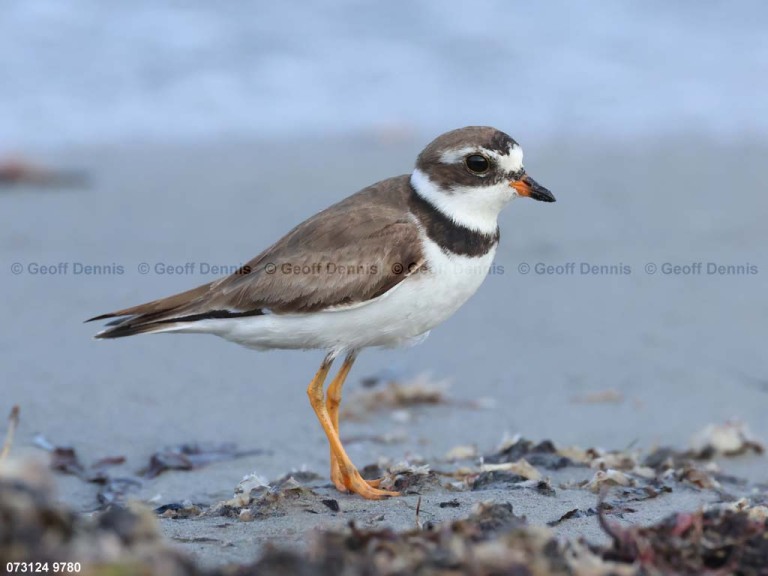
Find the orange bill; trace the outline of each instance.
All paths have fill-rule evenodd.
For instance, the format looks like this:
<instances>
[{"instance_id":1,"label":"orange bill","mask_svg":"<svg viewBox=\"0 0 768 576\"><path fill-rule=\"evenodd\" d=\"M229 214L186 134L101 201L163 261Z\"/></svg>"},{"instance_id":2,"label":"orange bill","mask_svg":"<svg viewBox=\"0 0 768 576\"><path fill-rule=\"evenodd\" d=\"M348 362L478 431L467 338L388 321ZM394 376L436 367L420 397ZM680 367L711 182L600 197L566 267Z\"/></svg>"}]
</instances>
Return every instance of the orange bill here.
<instances>
[{"instance_id":1,"label":"orange bill","mask_svg":"<svg viewBox=\"0 0 768 576\"><path fill-rule=\"evenodd\" d=\"M521 179L510 181L509 185L517 191L520 196L533 198L533 199L546 202L555 202L555 197L549 190L539 184L528 175L524 175Z\"/></svg>"}]
</instances>

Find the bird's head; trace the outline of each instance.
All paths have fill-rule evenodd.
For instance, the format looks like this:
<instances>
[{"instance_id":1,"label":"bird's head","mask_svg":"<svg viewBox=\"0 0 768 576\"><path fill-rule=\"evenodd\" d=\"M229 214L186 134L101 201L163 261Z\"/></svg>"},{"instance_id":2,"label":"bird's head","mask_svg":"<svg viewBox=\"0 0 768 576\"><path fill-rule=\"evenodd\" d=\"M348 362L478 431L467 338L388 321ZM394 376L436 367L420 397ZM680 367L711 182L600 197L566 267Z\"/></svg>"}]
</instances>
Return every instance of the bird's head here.
<instances>
[{"instance_id":1,"label":"bird's head","mask_svg":"<svg viewBox=\"0 0 768 576\"><path fill-rule=\"evenodd\" d=\"M515 197L521 196L547 202L555 202L553 194L526 174L523 165L523 152L518 143L508 135L494 128L473 126L459 129L443 134L430 143L420 154L411 177L411 184L418 193L455 221L472 229L483 231L495 230L499 211Z\"/></svg>"}]
</instances>

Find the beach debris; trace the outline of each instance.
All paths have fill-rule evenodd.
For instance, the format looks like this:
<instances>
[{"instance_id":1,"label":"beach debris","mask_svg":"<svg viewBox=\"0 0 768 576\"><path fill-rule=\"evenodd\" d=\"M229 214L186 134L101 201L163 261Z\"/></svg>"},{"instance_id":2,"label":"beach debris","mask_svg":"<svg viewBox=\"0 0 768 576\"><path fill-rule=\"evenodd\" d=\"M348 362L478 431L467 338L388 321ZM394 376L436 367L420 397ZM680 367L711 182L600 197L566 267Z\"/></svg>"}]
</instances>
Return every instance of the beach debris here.
<instances>
[{"instance_id":1,"label":"beach debris","mask_svg":"<svg viewBox=\"0 0 768 576\"><path fill-rule=\"evenodd\" d=\"M340 511L340 507L338 501L335 499L324 499L320 501L324 505L330 510L333 512L338 512Z\"/></svg>"},{"instance_id":2,"label":"beach debris","mask_svg":"<svg viewBox=\"0 0 768 576\"><path fill-rule=\"evenodd\" d=\"M432 381L427 375L422 375L412 381L402 384L395 382L390 382L386 388L377 396L377 400L381 400L386 405L393 407L407 407L421 405L435 405L447 402L448 383L444 381L438 382Z\"/></svg>"},{"instance_id":3,"label":"beach debris","mask_svg":"<svg viewBox=\"0 0 768 576\"><path fill-rule=\"evenodd\" d=\"M549 529L526 526L525 519L516 515L509 503L486 502L476 505L467 519L397 533L389 529L363 530L353 525L345 532L327 531L318 533L309 554L311 564L305 567L309 573L327 575L334 574L379 576L402 574L428 574L438 576L461 574L515 574L537 576L582 573L574 570L574 566L582 566L587 557L596 567L603 564L599 557L580 544L561 544ZM270 565L267 553L254 568ZM604 571L593 570L588 574L609 574L608 565ZM296 565L282 558L282 566ZM611 565L612 570L622 570L620 565ZM613 574L631 574L631 572L614 571Z\"/></svg>"},{"instance_id":4,"label":"beach debris","mask_svg":"<svg viewBox=\"0 0 768 576\"><path fill-rule=\"evenodd\" d=\"M700 489L707 490L721 490L721 486L712 473L701 467L687 462L685 465L677 469L668 471L666 474L667 477L672 476L677 482L686 482Z\"/></svg>"},{"instance_id":5,"label":"beach debris","mask_svg":"<svg viewBox=\"0 0 768 576\"><path fill-rule=\"evenodd\" d=\"M270 517L287 515L291 510L300 510L305 512L318 513L317 503L330 507L319 498L314 491L305 485L321 479L320 475L307 471L296 471L268 484L263 477L255 474L248 475L237 485L233 498L214 505L203 511L205 516L225 516L249 522Z\"/></svg>"},{"instance_id":6,"label":"beach debris","mask_svg":"<svg viewBox=\"0 0 768 576\"><path fill-rule=\"evenodd\" d=\"M171 503L160 506L154 509L154 513L161 517L171 519L183 519L196 517L201 515L207 507L201 504L195 504L190 500L186 500L180 503Z\"/></svg>"},{"instance_id":7,"label":"beach debris","mask_svg":"<svg viewBox=\"0 0 768 576\"><path fill-rule=\"evenodd\" d=\"M728 510L732 512L746 512L751 520L758 522L768 522L768 506L759 504L757 505L751 503L749 499L745 498L741 498L733 502L716 504L709 507L711 509L715 509Z\"/></svg>"},{"instance_id":8,"label":"beach debris","mask_svg":"<svg viewBox=\"0 0 768 576\"><path fill-rule=\"evenodd\" d=\"M488 464L513 463L523 458L533 466L539 467L550 470L555 470L574 465L574 461L567 457L560 454L552 441L546 440L536 443L517 435L503 443L495 453L483 457L483 461Z\"/></svg>"},{"instance_id":9,"label":"beach debris","mask_svg":"<svg viewBox=\"0 0 768 576\"><path fill-rule=\"evenodd\" d=\"M561 456L566 458L574 464L579 465L589 466L591 462L597 455L597 451L592 448L586 449L576 446L557 447L557 453Z\"/></svg>"},{"instance_id":10,"label":"beach debris","mask_svg":"<svg viewBox=\"0 0 768 576\"><path fill-rule=\"evenodd\" d=\"M124 505L126 501L127 496L139 491L143 484L139 479L131 477L116 477L108 476L102 484L97 494L97 500L102 507L108 507L112 505Z\"/></svg>"},{"instance_id":11,"label":"beach debris","mask_svg":"<svg viewBox=\"0 0 768 576\"><path fill-rule=\"evenodd\" d=\"M636 565L637 574L702 574L707 573L751 575L757 576L766 574L766 560L768 556L768 522L751 518L749 512L716 509L691 513L677 513L652 526L624 528L611 524L603 514L599 515L601 525L613 540L612 548L597 550L605 560Z\"/></svg>"},{"instance_id":12,"label":"beach debris","mask_svg":"<svg viewBox=\"0 0 768 576\"><path fill-rule=\"evenodd\" d=\"M620 391L613 389L608 389L606 390L590 392L572 397L571 402L578 404L619 404L624 402L624 396Z\"/></svg>"},{"instance_id":13,"label":"beach debris","mask_svg":"<svg viewBox=\"0 0 768 576\"><path fill-rule=\"evenodd\" d=\"M381 480L381 488L396 491L405 494L417 494L442 487L438 475L433 472L428 464L419 465L408 461L404 461L389 467L383 474Z\"/></svg>"},{"instance_id":14,"label":"beach debris","mask_svg":"<svg viewBox=\"0 0 768 576\"><path fill-rule=\"evenodd\" d=\"M591 449L586 452L589 459L588 464L592 469L601 470L613 469L618 470L638 472L639 460L639 452L621 451L605 451L601 449ZM643 474L653 474L653 470L640 470L639 472Z\"/></svg>"},{"instance_id":15,"label":"beach debris","mask_svg":"<svg viewBox=\"0 0 768 576\"><path fill-rule=\"evenodd\" d=\"M420 375L412 380L404 382L389 379L383 387L369 384L365 389L351 395L350 400L343 406L341 414L342 418L361 419L365 413L387 410L399 410L424 405L435 405L448 403L447 394L448 385L446 381L435 382L427 375Z\"/></svg>"},{"instance_id":16,"label":"beach debris","mask_svg":"<svg viewBox=\"0 0 768 576\"><path fill-rule=\"evenodd\" d=\"M80 461L74 448L70 447L54 447L51 452L51 460L50 465L53 470L77 476L84 477L87 470Z\"/></svg>"},{"instance_id":17,"label":"beach debris","mask_svg":"<svg viewBox=\"0 0 768 576\"><path fill-rule=\"evenodd\" d=\"M388 459L382 458L376 464L368 464L359 469L360 474L364 479L371 480L380 478L384 475L387 465L391 463Z\"/></svg>"},{"instance_id":18,"label":"beach debris","mask_svg":"<svg viewBox=\"0 0 768 576\"><path fill-rule=\"evenodd\" d=\"M691 450L682 451L667 447L658 447L644 457L639 449L609 450L599 448L557 447L552 441L546 440L536 443L517 435L505 441L497 451L484 457L479 475L469 483L473 490L484 489L495 484L520 486L521 477L526 474L495 466L500 463L514 463L523 458L534 469L557 470L570 466L587 466L597 471L590 480L574 484L565 482L564 487L580 486L597 493L605 487L612 486L625 487L640 487L651 486L653 490L662 489L656 495L671 491L670 482L684 483L700 490L722 491L721 481L737 485L744 483L739 479L723 475L715 462L711 460L717 456L742 454L746 452L762 453L763 445L754 438L745 425L729 423L723 426L707 427ZM472 475L472 469L463 471L467 477Z\"/></svg>"},{"instance_id":19,"label":"beach debris","mask_svg":"<svg viewBox=\"0 0 768 576\"><path fill-rule=\"evenodd\" d=\"M327 478L302 466L300 469L296 469L284 475L275 482L276 485L281 485L288 482L297 482L301 484L309 484L319 482L326 482Z\"/></svg>"},{"instance_id":20,"label":"beach debris","mask_svg":"<svg viewBox=\"0 0 768 576\"><path fill-rule=\"evenodd\" d=\"M663 481L670 480L687 483L699 489L722 490L721 481L733 484L741 483L740 479L722 475L719 466L711 459L720 456L732 456L748 452L762 453L764 447L753 438L746 427L742 425L709 426L698 435L693 448L684 452L668 447L658 447L644 458L638 470L653 470L655 477Z\"/></svg>"},{"instance_id":21,"label":"beach debris","mask_svg":"<svg viewBox=\"0 0 768 576\"><path fill-rule=\"evenodd\" d=\"M496 489L527 489L532 490L543 496L551 497L557 495L549 480L542 478L540 473L523 459L517 463L484 465L480 472L466 475L465 481L472 491L478 491Z\"/></svg>"},{"instance_id":22,"label":"beach debris","mask_svg":"<svg viewBox=\"0 0 768 576\"><path fill-rule=\"evenodd\" d=\"M55 471L75 476L84 482L96 484L100 486L96 497L101 507L107 507L114 504L123 505L127 496L138 491L143 484L140 479L128 476L114 476L111 472L111 468L119 466L125 463L125 456L109 456L100 459L87 466L82 463L75 449L68 446L57 446L41 435L37 435L34 440L34 444L50 453L50 468Z\"/></svg>"},{"instance_id":23,"label":"beach debris","mask_svg":"<svg viewBox=\"0 0 768 576\"><path fill-rule=\"evenodd\" d=\"M761 455L765 450L765 446L753 436L747 425L741 422L727 422L723 424L710 424L694 436L691 443L694 457L702 459L718 456L736 456L750 452Z\"/></svg>"},{"instance_id":24,"label":"beach debris","mask_svg":"<svg viewBox=\"0 0 768 576\"><path fill-rule=\"evenodd\" d=\"M548 526L553 527L558 525L568 520L596 516L598 513L596 508L590 508L586 510L576 508L564 513L559 519L551 521L547 523Z\"/></svg>"},{"instance_id":25,"label":"beach debris","mask_svg":"<svg viewBox=\"0 0 768 576\"><path fill-rule=\"evenodd\" d=\"M538 481L542 478L542 474L524 458L521 458L515 462L497 463L486 463L481 466L481 472L486 472L503 471L510 472L523 478L529 480L534 480Z\"/></svg>"},{"instance_id":26,"label":"beach debris","mask_svg":"<svg viewBox=\"0 0 768 576\"><path fill-rule=\"evenodd\" d=\"M421 521L420 515L422 499L422 495L419 495L417 501L415 512L415 526L417 530L423 530L425 526Z\"/></svg>"},{"instance_id":27,"label":"beach debris","mask_svg":"<svg viewBox=\"0 0 768 576\"><path fill-rule=\"evenodd\" d=\"M656 498L664 494L671 493L674 489L666 484L656 481L652 483L622 488L616 491L618 495L618 500L622 502L639 502Z\"/></svg>"},{"instance_id":28,"label":"beach debris","mask_svg":"<svg viewBox=\"0 0 768 576\"><path fill-rule=\"evenodd\" d=\"M609 469L607 470L598 470L594 475L584 486L593 492L600 493L605 487L614 486L621 486L626 487L635 485L635 480L620 470Z\"/></svg>"},{"instance_id":29,"label":"beach debris","mask_svg":"<svg viewBox=\"0 0 768 576\"><path fill-rule=\"evenodd\" d=\"M266 491L254 499L249 506L250 518L257 519L279 515L285 515L289 510L294 509L317 512L315 508L318 501L315 492L302 484L293 475L276 482Z\"/></svg>"},{"instance_id":30,"label":"beach debris","mask_svg":"<svg viewBox=\"0 0 768 576\"><path fill-rule=\"evenodd\" d=\"M86 482L101 483L105 482L108 478L107 470L112 467L125 464L125 456L110 456L99 459L87 467L82 464L76 451L73 447L55 445L44 436L38 434L33 440L34 445L50 453L50 468L56 471L77 476Z\"/></svg>"},{"instance_id":31,"label":"beach debris","mask_svg":"<svg viewBox=\"0 0 768 576\"><path fill-rule=\"evenodd\" d=\"M654 524L641 527L620 525L608 518L634 511L622 504L602 502L595 508L572 508L548 524L552 526L595 515L611 540L606 546L558 536L550 527L529 526L508 501L490 500L475 505L465 519L439 523L423 521L423 500L415 529L401 531L361 528L352 523L346 529L316 529L309 550L288 550L268 545L259 560L251 564L204 568L160 538L156 516L180 519L202 507L189 502L165 505L151 512L140 506L112 507L109 511L86 515L74 513L54 497L50 473L36 464L6 460L0 469L0 562L11 560L57 561L63 558L76 558L84 566L99 566L99 573L195 576L231 576L245 574L388 576L399 574L425 574L444 576L467 573L484 574L643 576L674 574L715 574L764 575L768 553L768 509L759 494L694 512L677 512ZM265 488L257 475L248 475L240 485L255 497L246 507L228 509L225 515L245 522L300 512L324 513L341 511L338 501L319 497L289 474ZM177 542L225 545L219 538L175 536ZM613 492L639 496L640 486L617 486ZM429 470L403 465L401 469L419 476L429 475ZM439 502L440 507L460 507L458 500ZM312 473L298 471L298 476L313 479ZM595 475L612 472L596 469Z\"/></svg>"},{"instance_id":32,"label":"beach debris","mask_svg":"<svg viewBox=\"0 0 768 576\"><path fill-rule=\"evenodd\" d=\"M0 469L0 559L4 569L9 561L21 562L48 563L51 571L51 563L74 562L68 570L92 573L92 567L103 565L117 567L110 574L136 573L135 566L141 566L141 574L198 575L203 573L183 553L166 544L160 533L152 512L140 506L116 507L91 515L77 514L60 502L54 495L52 474L33 461L11 461Z\"/></svg>"},{"instance_id":33,"label":"beach debris","mask_svg":"<svg viewBox=\"0 0 768 576\"><path fill-rule=\"evenodd\" d=\"M99 484L100 488L96 498L102 507L116 504L123 505L127 495L138 491L142 485L141 478L130 476L113 476L110 469L125 463L124 456L112 456L100 459L89 466L83 464L74 448L66 446L57 446L42 435L37 435L33 443L51 454L50 467L55 471L76 476L85 482ZM183 444L179 446L167 448L152 455L148 466L138 472L143 479L151 479L169 470L194 470L212 463L263 453L262 450L239 451L234 443L224 444Z\"/></svg>"},{"instance_id":34,"label":"beach debris","mask_svg":"<svg viewBox=\"0 0 768 576\"><path fill-rule=\"evenodd\" d=\"M9 458L0 463L0 486L4 483L12 484L18 487L24 486L26 489L48 493L52 493L55 487L53 478L50 473L49 469L40 462L32 459L23 459Z\"/></svg>"},{"instance_id":35,"label":"beach debris","mask_svg":"<svg viewBox=\"0 0 768 576\"><path fill-rule=\"evenodd\" d=\"M202 443L186 443L176 446L167 447L153 454L150 458L149 464L138 473L142 476L149 479L154 478L167 471L172 470L190 471L204 467L216 462L227 461L254 455L265 454L264 450L257 449L245 450L239 450L234 443L207 444Z\"/></svg>"},{"instance_id":36,"label":"beach debris","mask_svg":"<svg viewBox=\"0 0 768 576\"><path fill-rule=\"evenodd\" d=\"M670 447L657 447L646 456L642 461L643 466L652 469L658 473L663 472L667 470L679 468L683 466L693 458L693 454L690 452L680 451Z\"/></svg>"},{"instance_id":37,"label":"beach debris","mask_svg":"<svg viewBox=\"0 0 768 576\"><path fill-rule=\"evenodd\" d=\"M477 446L471 445L457 445L450 449L446 454L443 459L450 462L453 462L461 460L468 460L477 458L478 454Z\"/></svg>"},{"instance_id":38,"label":"beach debris","mask_svg":"<svg viewBox=\"0 0 768 576\"><path fill-rule=\"evenodd\" d=\"M506 471L489 471L482 472L473 478L470 485L472 491L484 490L496 488L521 488L526 479L522 476Z\"/></svg>"},{"instance_id":39,"label":"beach debris","mask_svg":"<svg viewBox=\"0 0 768 576\"><path fill-rule=\"evenodd\" d=\"M0 185L24 185L68 187L86 185L88 179L85 172L78 170L65 170L49 168L21 158L0 159Z\"/></svg>"},{"instance_id":40,"label":"beach debris","mask_svg":"<svg viewBox=\"0 0 768 576\"><path fill-rule=\"evenodd\" d=\"M0 462L6 459L10 452L15 434L16 428L18 427L20 410L18 405L14 405L9 414L7 427L4 441L0 450Z\"/></svg>"},{"instance_id":41,"label":"beach debris","mask_svg":"<svg viewBox=\"0 0 768 576\"><path fill-rule=\"evenodd\" d=\"M426 373L409 380L369 378L363 380L363 389L351 394L349 399L342 407L341 418L361 421L367 414L386 410L391 412L397 422L406 423L413 419L410 409L423 406L447 405L474 408L484 408L488 403L483 400L460 400L451 398L448 393L450 383L446 380L435 381Z\"/></svg>"},{"instance_id":42,"label":"beach debris","mask_svg":"<svg viewBox=\"0 0 768 576\"><path fill-rule=\"evenodd\" d=\"M532 489L541 495L549 497L556 497L556 491L552 486L551 481L547 478L538 481L530 480L522 483L523 487Z\"/></svg>"},{"instance_id":43,"label":"beach debris","mask_svg":"<svg viewBox=\"0 0 768 576\"><path fill-rule=\"evenodd\" d=\"M252 473L247 475L239 482L234 491L234 496L230 506L237 507L242 507L246 506L258 495L269 489L269 483L267 479L255 473Z\"/></svg>"}]
</instances>

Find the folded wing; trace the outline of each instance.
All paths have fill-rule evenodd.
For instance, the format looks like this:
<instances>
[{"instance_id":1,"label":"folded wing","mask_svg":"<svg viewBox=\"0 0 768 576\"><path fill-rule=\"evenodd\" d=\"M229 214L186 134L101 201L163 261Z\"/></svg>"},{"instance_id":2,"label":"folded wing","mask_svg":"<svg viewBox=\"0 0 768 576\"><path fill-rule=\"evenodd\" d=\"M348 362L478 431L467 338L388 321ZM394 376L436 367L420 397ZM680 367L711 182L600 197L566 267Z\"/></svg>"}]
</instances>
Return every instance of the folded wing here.
<instances>
[{"instance_id":1,"label":"folded wing","mask_svg":"<svg viewBox=\"0 0 768 576\"><path fill-rule=\"evenodd\" d=\"M301 314L366 303L388 292L424 264L418 228L407 210L408 177L400 177L378 183L308 219L232 275L176 295L95 317L88 321L114 319L97 338L112 338L157 331L214 318L229 318L267 314Z\"/></svg>"}]
</instances>

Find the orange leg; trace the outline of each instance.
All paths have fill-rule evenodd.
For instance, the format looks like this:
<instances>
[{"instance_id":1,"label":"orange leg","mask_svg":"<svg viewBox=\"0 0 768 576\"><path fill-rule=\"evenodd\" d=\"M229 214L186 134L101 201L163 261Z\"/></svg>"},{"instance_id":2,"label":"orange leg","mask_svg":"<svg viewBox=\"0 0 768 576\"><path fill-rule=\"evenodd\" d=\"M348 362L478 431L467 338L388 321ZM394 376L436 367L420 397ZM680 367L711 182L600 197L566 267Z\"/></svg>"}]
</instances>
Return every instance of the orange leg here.
<instances>
[{"instance_id":1,"label":"orange leg","mask_svg":"<svg viewBox=\"0 0 768 576\"><path fill-rule=\"evenodd\" d=\"M379 499L390 496L396 496L400 493L376 489L368 484L361 476L345 452L328 411L323 393L323 386L333 361L332 356L327 355L320 368L308 386L307 393L313 409L326 434L344 487L348 490L369 499Z\"/></svg>"},{"instance_id":2,"label":"orange leg","mask_svg":"<svg viewBox=\"0 0 768 576\"><path fill-rule=\"evenodd\" d=\"M339 408L342 398L342 389L345 381L357 357L357 351L353 351L348 354L341 368L329 386L326 393L326 407L336 434L340 437L339 426ZM339 465L332 449L331 450L331 479L338 490L343 492L347 490ZM381 480L365 480L369 485L375 488L379 486Z\"/></svg>"}]
</instances>

